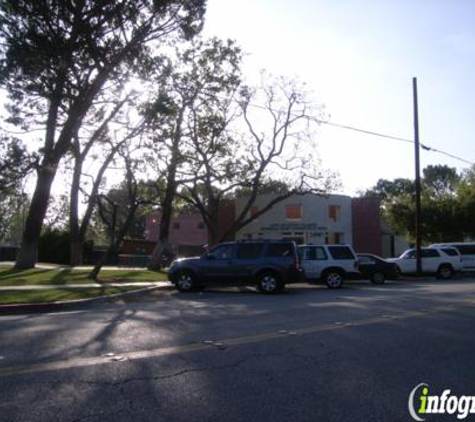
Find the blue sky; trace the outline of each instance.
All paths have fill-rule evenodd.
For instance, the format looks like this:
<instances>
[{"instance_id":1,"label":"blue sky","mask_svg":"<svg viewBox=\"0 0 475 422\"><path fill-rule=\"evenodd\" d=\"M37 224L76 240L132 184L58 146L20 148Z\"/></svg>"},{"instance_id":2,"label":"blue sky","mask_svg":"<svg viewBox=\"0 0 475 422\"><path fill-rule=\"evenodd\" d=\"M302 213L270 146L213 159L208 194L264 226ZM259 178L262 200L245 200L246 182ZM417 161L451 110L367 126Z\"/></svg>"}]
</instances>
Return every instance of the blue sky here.
<instances>
[{"instance_id":1,"label":"blue sky","mask_svg":"<svg viewBox=\"0 0 475 422\"><path fill-rule=\"evenodd\" d=\"M475 0L253 0L209 0L205 34L235 39L247 53L244 70L252 77L263 67L275 74L298 78L308 83L318 101L325 105L332 122L413 140L412 77L418 77L420 140L424 144L475 163ZM373 186L379 178L414 177L414 147L410 144L322 125L317 138L318 148L323 167L339 172L343 186L342 192L350 194ZM459 170L469 168L468 164L435 152L421 151L421 167L431 164L446 164Z\"/></svg>"}]
</instances>

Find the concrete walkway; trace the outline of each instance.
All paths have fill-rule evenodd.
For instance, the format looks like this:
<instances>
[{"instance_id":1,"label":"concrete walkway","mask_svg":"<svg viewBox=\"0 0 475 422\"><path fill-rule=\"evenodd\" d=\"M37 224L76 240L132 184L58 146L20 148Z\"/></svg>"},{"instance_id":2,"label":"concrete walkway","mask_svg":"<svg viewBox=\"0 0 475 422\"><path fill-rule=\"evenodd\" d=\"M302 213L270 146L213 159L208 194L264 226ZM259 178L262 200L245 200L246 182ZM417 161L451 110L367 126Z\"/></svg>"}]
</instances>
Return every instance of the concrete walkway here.
<instances>
[{"instance_id":1,"label":"concrete walkway","mask_svg":"<svg viewBox=\"0 0 475 422\"><path fill-rule=\"evenodd\" d=\"M62 271L91 271L95 266L71 266L55 264L41 263L37 263L34 269L48 269ZM140 267L118 266L102 266L101 271L119 270L134 271L145 271L148 269L145 267ZM0 261L0 267L13 267L16 263L13 261Z\"/></svg>"},{"instance_id":2,"label":"concrete walkway","mask_svg":"<svg viewBox=\"0 0 475 422\"><path fill-rule=\"evenodd\" d=\"M0 286L0 291L9 291L13 290L18 291L38 290L59 289L73 289L90 288L113 287L159 287L172 287L173 285L170 281L160 281L158 282L132 282L110 283L97 283L79 284L57 285L20 285L4 286Z\"/></svg>"}]
</instances>

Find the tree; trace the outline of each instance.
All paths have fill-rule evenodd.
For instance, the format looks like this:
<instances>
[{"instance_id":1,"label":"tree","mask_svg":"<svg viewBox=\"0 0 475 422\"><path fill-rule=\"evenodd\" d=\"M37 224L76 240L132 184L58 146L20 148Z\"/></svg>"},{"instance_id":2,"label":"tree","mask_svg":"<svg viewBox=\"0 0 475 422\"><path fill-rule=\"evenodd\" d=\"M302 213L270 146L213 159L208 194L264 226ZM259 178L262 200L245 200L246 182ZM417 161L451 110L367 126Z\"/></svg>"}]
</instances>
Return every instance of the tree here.
<instances>
[{"instance_id":1,"label":"tree","mask_svg":"<svg viewBox=\"0 0 475 422\"><path fill-rule=\"evenodd\" d=\"M415 195L415 187L414 180L402 178L398 178L392 181L385 179L379 179L374 187L366 191L363 196L370 197L375 196L379 197L384 205L388 202L390 202L396 198L403 196L411 196Z\"/></svg>"},{"instance_id":2,"label":"tree","mask_svg":"<svg viewBox=\"0 0 475 422\"><path fill-rule=\"evenodd\" d=\"M460 192L464 190L459 187L460 178L455 169L446 166L439 165L435 166L429 166L423 170L421 205L421 229L423 240L428 243L436 243L452 241L464 238L467 234L467 222L471 220L465 211L466 207L462 205ZM398 233L406 236L411 242L415 242L415 218L414 183L408 179L396 179L392 181L380 179L375 187L366 192L367 196L377 195L382 199L383 209L383 215L390 225Z\"/></svg>"},{"instance_id":3,"label":"tree","mask_svg":"<svg viewBox=\"0 0 475 422\"><path fill-rule=\"evenodd\" d=\"M196 179L195 174L190 174L192 166L190 163L199 152L200 146L205 135L205 120L219 114L230 94L235 91L240 82L240 72L239 68L241 57L240 49L231 41L224 41L215 38L208 40L197 40L185 48L177 48L168 61L168 72L158 71L157 90L144 109L153 133L152 162L157 162L159 177L165 181L165 189L161 204L160 234L149 265L150 269L159 269L161 265L161 256L169 247L168 241L170 224L178 186L186 179Z\"/></svg>"},{"instance_id":4,"label":"tree","mask_svg":"<svg viewBox=\"0 0 475 422\"><path fill-rule=\"evenodd\" d=\"M138 121L135 125L124 122L114 122L121 110L130 100L131 94L122 99L113 102L113 106L107 115L104 110L100 115L104 117L97 127L93 128L90 135L83 140L78 136L73 136L71 151L74 160L70 197L70 214L69 219L71 260L70 265L80 265L83 261L83 247L94 210L97 203L96 199L103 181L106 172L120 150L129 141L140 134L143 128L142 121ZM91 156L102 162L94 175L88 174L88 183L84 183L83 166L87 159L91 160ZM86 198L86 208L81 220L79 214L79 202L80 192ZM111 127L113 123L117 123L118 127L111 136ZM84 187L90 185L89 191Z\"/></svg>"},{"instance_id":5,"label":"tree","mask_svg":"<svg viewBox=\"0 0 475 422\"><path fill-rule=\"evenodd\" d=\"M430 165L423 169L423 181L424 185L435 197L440 198L448 196L453 196L456 194L457 188L460 178L455 168L451 168L446 165Z\"/></svg>"},{"instance_id":6,"label":"tree","mask_svg":"<svg viewBox=\"0 0 475 422\"><path fill-rule=\"evenodd\" d=\"M23 216L25 208L28 204L28 197L23 191L23 182L26 177L34 168L36 164L36 156L29 154L18 139L2 135L0 141L0 240L5 240L16 243L17 234L13 232L18 232L23 224Z\"/></svg>"},{"instance_id":7,"label":"tree","mask_svg":"<svg viewBox=\"0 0 475 422\"><path fill-rule=\"evenodd\" d=\"M195 124L193 134L195 152L190 162L191 173L195 175L193 182L184 183L184 197L194 204L201 213L210 233L210 243L216 243L229 237L280 202L295 194L315 193L322 194L326 192L335 179L325 174L319 167L319 162L315 157L312 127L323 108L310 102L305 87L294 81L283 78L273 78L263 72L261 85L255 88L241 86L239 94L234 100L240 114L236 114L231 102L226 108L221 107L220 113L211 114ZM242 203L235 220L225 233L219 234L219 219L220 205L223 200L236 197L239 192ZM250 212L258 197L267 191L274 193L267 203L255 212Z\"/></svg>"},{"instance_id":8,"label":"tree","mask_svg":"<svg viewBox=\"0 0 475 422\"><path fill-rule=\"evenodd\" d=\"M96 264L87 277L96 280L103 265L118 253L125 237L132 230L136 219L137 212L141 206L150 205L150 192L147 184L140 183L135 176L139 166L143 163L139 160L132 160L130 150L120 152L125 164L125 183L117 187L110 190L107 195L97 195L99 217L105 226L109 244L105 254Z\"/></svg>"},{"instance_id":9,"label":"tree","mask_svg":"<svg viewBox=\"0 0 475 422\"><path fill-rule=\"evenodd\" d=\"M471 166L473 167L463 173L457 189L457 196L460 202L461 212L461 223L464 228L464 238L475 239L475 166Z\"/></svg>"},{"instance_id":10,"label":"tree","mask_svg":"<svg viewBox=\"0 0 475 422\"><path fill-rule=\"evenodd\" d=\"M146 71L153 60L151 56L152 47L159 45L162 39L172 33L179 31L187 37L191 37L200 30L205 9L205 0L123 0L119 1L93 0L40 0L32 2L27 0L1 0L0 5L0 36L1 40L0 83L8 92L10 101L10 122L26 129L38 124L44 127L44 140L37 172L37 181L26 223L21 249L16 264L16 268L32 268L36 260L38 240L46 211L52 183L55 177L60 161L71 148L73 136L77 134L85 118L102 95L124 85L132 74Z\"/></svg>"}]
</instances>

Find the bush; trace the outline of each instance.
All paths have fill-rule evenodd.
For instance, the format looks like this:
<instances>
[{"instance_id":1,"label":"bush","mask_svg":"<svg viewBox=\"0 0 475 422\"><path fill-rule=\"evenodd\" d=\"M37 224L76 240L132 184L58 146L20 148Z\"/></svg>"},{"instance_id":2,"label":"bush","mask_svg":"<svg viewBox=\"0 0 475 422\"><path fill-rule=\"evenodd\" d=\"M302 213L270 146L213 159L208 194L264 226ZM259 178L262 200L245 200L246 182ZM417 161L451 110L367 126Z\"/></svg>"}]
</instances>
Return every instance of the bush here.
<instances>
[{"instance_id":1,"label":"bush","mask_svg":"<svg viewBox=\"0 0 475 422\"><path fill-rule=\"evenodd\" d=\"M47 262L67 265L70 261L70 239L69 232L57 229L48 229L40 236L38 248L38 262Z\"/></svg>"}]
</instances>

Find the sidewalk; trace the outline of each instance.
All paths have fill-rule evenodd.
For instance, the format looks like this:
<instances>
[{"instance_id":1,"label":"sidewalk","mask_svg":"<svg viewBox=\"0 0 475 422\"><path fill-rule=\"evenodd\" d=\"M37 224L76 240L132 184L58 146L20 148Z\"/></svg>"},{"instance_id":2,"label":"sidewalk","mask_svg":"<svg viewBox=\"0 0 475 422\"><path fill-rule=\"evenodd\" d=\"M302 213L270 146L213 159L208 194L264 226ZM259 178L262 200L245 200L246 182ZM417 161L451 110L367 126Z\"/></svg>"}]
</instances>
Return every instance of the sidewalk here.
<instances>
[{"instance_id":1,"label":"sidewalk","mask_svg":"<svg viewBox=\"0 0 475 422\"><path fill-rule=\"evenodd\" d=\"M67 271L65 270L74 271L90 271L95 267L91 266L72 266L56 264L40 263L35 264L35 269L48 269L62 271ZM140 267L118 266L103 266L101 270L116 270L139 271L143 271L148 269L145 267ZM15 265L15 261L0 261L0 267L4 266L11 267Z\"/></svg>"},{"instance_id":2,"label":"sidewalk","mask_svg":"<svg viewBox=\"0 0 475 422\"><path fill-rule=\"evenodd\" d=\"M121 297L142 294L149 291L159 289L169 289L173 287L172 283L168 281L163 281L149 282L145 281L129 282L123 282L97 283L78 284L34 285L20 285L0 286L0 293L3 291L34 291L54 289L70 290L111 287L137 287L137 289L127 292L107 295L91 298L50 302L29 303L19 304L0 304L0 315L5 314L40 312L48 312L75 309L96 302L102 302ZM93 266L87 266L73 267L69 266L39 263L34 267L37 269L45 269L60 271L88 271L92 270ZM138 271L146 270L147 268L106 266L101 269L106 270L115 270ZM13 266L15 262L1 261L0 267L9 266Z\"/></svg>"},{"instance_id":3,"label":"sidewalk","mask_svg":"<svg viewBox=\"0 0 475 422\"><path fill-rule=\"evenodd\" d=\"M34 285L12 286L0 286L0 291L5 290L14 290L18 291L23 290L36 290L59 289L71 289L90 288L113 287L125 287L129 286L146 287L173 287L172 283L168 281L160 281L158 282L132 282L110 283L101 283L79 284L57 285Z\"/></svg>"}]
</instances>

